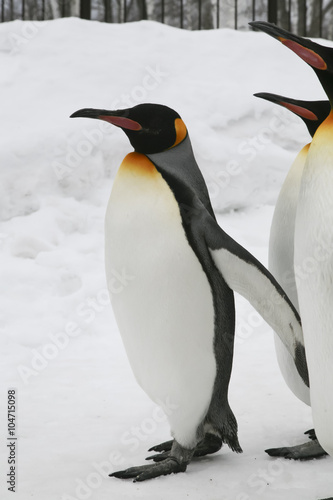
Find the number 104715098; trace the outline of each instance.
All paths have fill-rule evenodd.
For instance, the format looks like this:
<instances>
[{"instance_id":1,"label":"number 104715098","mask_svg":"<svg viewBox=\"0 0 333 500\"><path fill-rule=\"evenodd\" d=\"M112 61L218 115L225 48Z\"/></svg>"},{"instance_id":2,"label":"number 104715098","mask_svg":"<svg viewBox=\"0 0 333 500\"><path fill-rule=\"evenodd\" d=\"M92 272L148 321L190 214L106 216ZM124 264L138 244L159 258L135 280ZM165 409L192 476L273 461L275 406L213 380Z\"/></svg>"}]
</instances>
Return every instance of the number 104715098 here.
<instances>
[{"instance_id":1,"label":"number 104715098","mask_svg":"<svg viewBox=\"0 0 333 500\"><path fill-rule=\"evenodd\" d=\"M8 392L8 404L7 408L8 414L8 435L11 437L15 436L16 424L16 390L14 389L9 389Z\"/></svg>"}]
</instances>

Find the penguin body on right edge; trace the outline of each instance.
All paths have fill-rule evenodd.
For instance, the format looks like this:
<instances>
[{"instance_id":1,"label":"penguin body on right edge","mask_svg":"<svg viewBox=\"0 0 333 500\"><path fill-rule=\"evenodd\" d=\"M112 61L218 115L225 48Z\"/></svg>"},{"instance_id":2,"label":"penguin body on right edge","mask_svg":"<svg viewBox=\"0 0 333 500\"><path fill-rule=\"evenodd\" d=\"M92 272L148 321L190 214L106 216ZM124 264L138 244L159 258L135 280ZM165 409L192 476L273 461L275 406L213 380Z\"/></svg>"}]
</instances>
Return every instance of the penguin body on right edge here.
<instances>
[{"instance_id":1,"label":"penguin body on right edge","mask_svg":"<svg viewBox=\"0 0 333 500\"><path fill-rule=\"evenodd\" d=\"M307 143L299 152L289 170L281 188L275 207L270 231L268 268L286 292L298 312L299 308L294 265L294 240L296 213L302 176L309 149L311 143ZM302 101L268 93L257 93L256 96L285 107L302 119L306 125L312 138L321 123L326 119L330 111L329 101ZM306 404L310 405L309 389L304 383L295 368L294 362L277 334L275 334L277 357L281 371L288 386L297 397Z\"/></svg>"},{"instance_id":2,"label":"penguin body on right edge","mask_svg":"<svg viewBox=\"0 0 333 500\"><path fill-rule=\"evenodd\" d=\"M250 25L274 37L291 50L312 67L329 99L331 107L330 114L318 128L313 138L307 157L301 181L295 225L295 250L294 265L302 270L302 275L298 277L296 284L304 335L304 343L309 374L311 406L316 435L320 444L333 457L333 338L332 334L333 314L333 140L333 49L295 35L270 23L260 22L252 22Z\"/></svg>"},{"instance_id":3,"label":"penguin body on right edge","mask_svg":"<svg viewBox=\"0 0 333 500\"><path fill-rule=\"evenodd\" d=\"M268 268L286 292L298 312L299 308L296 281L297 270L294 266L294 242L296 215L302 176L311 142L303 147L296 157L285 178L276 202L270 231ZM288 98L284 96L268 93L257 93L256 96L284 107L300 117L308 128L309 134L313 137L317 129L329 115L331 107L328 100L318 101L307 101ZM276 353L280 370L288 387L301 401L310 406L310 393L309 388L300 377L293 359L276 332L274 336ZM326 454L313 434L314 430L308 431L314 439L304 445L287 448L266 450L270 455L296 459L306 459L317 458Z\"/></svg>"}]
</instances>

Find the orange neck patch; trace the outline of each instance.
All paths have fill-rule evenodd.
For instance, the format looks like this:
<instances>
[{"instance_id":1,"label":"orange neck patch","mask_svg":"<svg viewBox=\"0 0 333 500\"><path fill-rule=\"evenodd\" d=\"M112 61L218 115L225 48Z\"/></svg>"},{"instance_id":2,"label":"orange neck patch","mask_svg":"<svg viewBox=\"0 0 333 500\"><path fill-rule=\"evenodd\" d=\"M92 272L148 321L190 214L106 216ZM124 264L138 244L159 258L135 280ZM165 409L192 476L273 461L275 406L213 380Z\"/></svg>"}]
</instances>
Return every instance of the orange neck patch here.
<instances>
[{"instance_id":1,"label":"orange neck patch","mask_svg":"<svg viewBox=\"0 0 333 500\"><path fill-rule=\"evenodd\" d=\"M184 123L180 118L176 118L175 120L176 140L174 144L169 148L170 150L173 146L174 147L184 140L187 135L187 129Z\"/></svg>"},{"instance_id":2,"label":"orange neck patch","mask_svg":"<svg viewBox=\"0 0 333 500\"><path fill-rule=\"evenodd\" d=\"M333 110L331 110L330 114L328 116L324 121L320 127L322 129L327 128L325 127L329 128L333 127Z\"/></svg>"},{"instance_id":3,"label":"orange neck patch","mask_svg":"<svg viewBox=\"0 0 333 500\"><path fill-rule=\"evenodd\" d=\"M312 143L318 143L318 141L326 143L326 146L332 144L333 132L333 112L332 110L328 116L319 127L315 133L313 139Z\"/></svg>"},{"instance_id":4,"label":"orange neck patch","mask_svg":"<svg viewBox=\"0 0 333 500\"><path fill-rule=\"evenodd\" d=\"M324 61L322 57L312 50L307 48L292 40L289 40L282 37L278 37L282 44L289 48L294 52L302 59L311 66L317 69L323 70L327 70L327 65L325 61Z\"/></svg>"},{"instance_id":5,"label":"orange neck patch","mask_svg":"<svg viewBox=\"0 0 333 500\"><path fill-rule=\"evenodd\" d=\"M158 172L155 167L153 163L144 154L133 152L127 155L122 162L118 172L125 173L132 173L138 175L143 175L147 176L152 177L158 174Z\"/></svg>"}]
</instances>

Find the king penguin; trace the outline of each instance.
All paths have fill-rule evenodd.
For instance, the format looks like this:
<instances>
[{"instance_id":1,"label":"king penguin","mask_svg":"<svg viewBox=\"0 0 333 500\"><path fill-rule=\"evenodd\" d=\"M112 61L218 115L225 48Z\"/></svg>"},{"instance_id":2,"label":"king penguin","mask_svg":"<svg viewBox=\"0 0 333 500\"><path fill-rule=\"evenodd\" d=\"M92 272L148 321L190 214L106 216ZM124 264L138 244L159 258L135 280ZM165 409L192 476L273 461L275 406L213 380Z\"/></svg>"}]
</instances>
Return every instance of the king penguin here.
<instances>
[{"instance_id":1,"label":"king penguin","mask_svg":"<svg viewBox=\"0 0 333 500\"><path fill-rule=\"evenodd\" d=\"M100 109L82 109L74 113L71 117L85 117L104 120L122 129L135 150L125 157L116 175L107 209L105 225L105 255L107 280L112 282L112 271L125 270L132 278L120 293L114 294L110 288L110 297L115 316L133 372L139 384L151 399L166 411L173 440L153 448L164 453L153 458L155 463L115 472L113 476L141 481L163 475L184 471L194 455L202 455L216 451L226 442L236 453L241 451L237 435L237 423L228 401L228 387L232 368L235 316L233 291L241 293L283 338L305 383L308 379L303 336L299 315L281 287L264 266L219 227L214 214L206 185L195 159L187 129L179 114L169 107L157 104L141 104L129 109L111 111Z\"/></svg>"},{"instance_id":2,"label":"king penguin","mask_svg":"<svg viewBox=\"0 0 333 500\"><path fill-rule=\"evenodd\" d=\"M311 143L307 143L301 150L296 157L284 181L276 203L270 231L268 268L283 288L295 307L299 311L294 264L294 240L296 215L301 179L309 148ZM321 123L326 119L330 112L331 107L328 100L320 101L307 101L288 98L283 96L269 93L256 93L255 96L275 103L289 110L302 119L312 138ZM288 386L297 397L306 404L310 406L310 394L309 389L300 376L296 368L292 357L281 341L279 336L275 333L274 338L278 363L282 374ZM319 444L312 429L306 432L311 436L312 440L304 445L266 450L271 456L281 456L294 459L309 459L316 458L327 454Z\"/></svg>"},{"instance_id":3,"label":"king penguin","mask_svg":"<svg viewBox=\"0 0 333 500\"><path fill-rule=\"evenodd\" d=\"M320 444L329 455L333 456L333 338L332 334L333 316L333 254L332 250L333 236L333 116L332 108L333 100L333 49L292 34L269 23L255 22L250 24L279 40L313 68L329 99L331 107L330 113L315 133L307 155L300 186L295 226L294 253L294 266L302 272L296 281L300 313L302 318L306 355L308 364L310 383L310 397L316 435Z\"/></svg>"}]
</instances>

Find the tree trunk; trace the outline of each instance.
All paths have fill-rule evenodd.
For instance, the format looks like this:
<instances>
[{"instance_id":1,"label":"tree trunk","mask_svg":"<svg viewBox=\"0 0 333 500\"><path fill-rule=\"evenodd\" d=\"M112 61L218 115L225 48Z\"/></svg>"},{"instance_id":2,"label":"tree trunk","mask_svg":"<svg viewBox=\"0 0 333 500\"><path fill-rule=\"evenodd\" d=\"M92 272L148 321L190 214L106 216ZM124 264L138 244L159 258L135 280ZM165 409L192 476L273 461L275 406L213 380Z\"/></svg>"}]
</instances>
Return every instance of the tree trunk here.
<instances>
[{"instance_id":1,"label":"tree trunk","mask_svg":"<svg viewBox=\"0 0 333 500\"><path fill-rule=\"evenodd\" d=\"M202 10L201 15L201 29L212 29L214 28L213 17L213 8L211 2L211 0L202 0L202 4L201 6Z\"/></svg>"},{"instance_id":2,"label":"tree trunk","mask_svg":"<svg viewBox=\"0 0 333 500\"><path fill-rule=\"evenodd\" d=\"M289 23L290 15L289 11L287 8L287 0L279 0L278 7L278 25L283 28L289 30L290 30L290 21Z\"/></svg>"},{"instance_id":3,"label":"tree trunk","mask_svg":"<svg viewBox=\"0 0 333 500\"><path fill-rule=\"evenodd\" d=\"M277 24L277 15L278 11L277 4L277 0L268 0L268 22L272 23Z\"/></svg>"},{"instance_id":4,"label":"tree trunk","mask_svg":"<svg viewBox=\"0 0 333 500\"><path fill-rule=\"evenodd\" d=\"M138 7L139 13L139 19L142 20L146 20L147 18L147 11L146 0L137 0Z\"/></svg>"},{"instance_id":5,"label":"tree trunk","mask_svg":"<svg viewBox=\"0 0 333 500\"><path fill-rule=\"evenodd\" d=\"M113 21L112 8L112 0L104 0L105 13L105 17L104 18L105 22L110 23Z\"/></svg>"},{"instance_id":6,"label":"tree trunk","mask_svg":"<svg viewBox=\"0 0 333 500\"><path fill-rule=\"evenodd\" d=\"M80 16L82 19L86 19L90 20L91 18L91 0L80 0Z\"/></svg>"},{"instance_id":7,"label":"tree trunk","mask_svg":"<svg viewBox=\"0 0 333 500\"><path fill-rule=\"evenodd\" d=\"M306 0L298 0L298 9L297 30L297 34L300 36L306 36Z\"/></svg>"}]
</instances>

